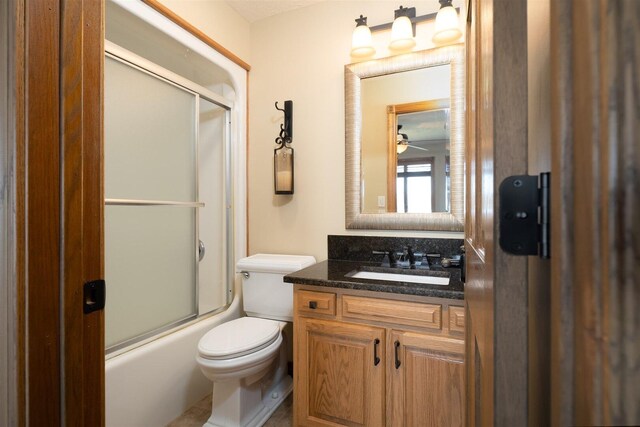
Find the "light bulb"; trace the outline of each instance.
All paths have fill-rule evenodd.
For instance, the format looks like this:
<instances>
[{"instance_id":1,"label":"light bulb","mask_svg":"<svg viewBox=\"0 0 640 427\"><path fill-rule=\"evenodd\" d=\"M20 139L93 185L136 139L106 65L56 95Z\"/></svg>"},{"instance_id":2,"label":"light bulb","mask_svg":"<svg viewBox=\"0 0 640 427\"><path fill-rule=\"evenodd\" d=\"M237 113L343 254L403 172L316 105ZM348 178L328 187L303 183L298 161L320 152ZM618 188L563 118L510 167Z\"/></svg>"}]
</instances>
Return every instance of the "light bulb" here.
<instances>
[{"instance_id":1,"label":"light bulb","mask_svg":"<svg viewBox=\"0 0 640 427\"><path fill-rule=\"evenodd\" d=\"M453 42L460 38L462 34L459 28L458 15L454 7L450 5L441 8L438 12L435 21L435 31L432 39L435 44L441 44Z\"/></svg>"},{"instance_id":2,"label":"light bulb","mask_svg":"<svg viewBox=\"0 0 640 427\"><path fill-rule=\"evenodd\" d=\"M365 57L373 55L376 52L372 44L372 36L369 28L365 25L358 25L354 30L352 35L352 39L351 56L356 57Z\"/></svg>"},{"instance_id":3,"label":"light bulb","mask_svg":"<svg viewBox=\"0 0 640 427\"><path fill-rule=\"evenodd\" d=\"M406 16L400 16L394 20L391 33L391 40L389 48L393 50L407 50L413 48L416 43L413 34L413 30L411 20Z\"/></svg>"}]
</instances>

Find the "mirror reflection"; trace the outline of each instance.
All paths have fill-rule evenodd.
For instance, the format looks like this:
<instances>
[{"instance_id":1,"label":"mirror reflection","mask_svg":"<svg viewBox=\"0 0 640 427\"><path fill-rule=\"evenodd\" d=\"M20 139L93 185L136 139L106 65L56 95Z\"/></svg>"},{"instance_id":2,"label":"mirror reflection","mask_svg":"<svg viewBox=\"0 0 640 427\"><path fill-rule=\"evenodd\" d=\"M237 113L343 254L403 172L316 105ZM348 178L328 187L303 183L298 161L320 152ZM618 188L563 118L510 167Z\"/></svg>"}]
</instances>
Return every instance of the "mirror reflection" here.
<instances>
[{"instance_id":1,"label":"mirror reflection","mask_svg":"<svg viewBox=\"0 0 640 427\"><path fill-rule=\"evenodd\" d=\"M362 122L362 213L423 213L450 212L451 198L450 157L450 64L361 79Z\"/></svg>"},{"instance_id":2,"label":"mirror reflection","mask_svg":"<svg viewBox=\"0 0 640 427\"><path fill-rule=\"evenodd\" d=\"M345 225L347 229L463 231L464 225L464 49L461 44L345 65Z\"/></svg>"}]
</instances>

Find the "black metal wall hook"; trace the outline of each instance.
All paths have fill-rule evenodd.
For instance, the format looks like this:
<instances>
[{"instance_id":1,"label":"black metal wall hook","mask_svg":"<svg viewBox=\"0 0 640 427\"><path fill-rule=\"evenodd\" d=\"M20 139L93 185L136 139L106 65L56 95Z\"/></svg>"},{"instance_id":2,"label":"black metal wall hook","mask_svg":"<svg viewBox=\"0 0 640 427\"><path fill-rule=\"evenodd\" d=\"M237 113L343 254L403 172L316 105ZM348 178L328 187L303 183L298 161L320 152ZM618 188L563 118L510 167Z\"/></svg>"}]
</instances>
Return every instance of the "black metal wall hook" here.
<instances>
[{"instance_id":1,"label":"black metal wall hook","mask_svg":"<svg viewBox=\"0 0 640 427\"><path fill-rule=\"evenodd\" d=\"M284 112L284 122L281 126L280 134L278 138L276 138L276 143L281 144L283 143L290 144L292 140L292 131L293 127L292 123L293 117L293 102L290 100L286 100L284 103L284 109L278 107L278 101L275 102L275 108L279 111ZM277 141L280 139L283 141L281 142Z\"/></svg>"}]
</instances>

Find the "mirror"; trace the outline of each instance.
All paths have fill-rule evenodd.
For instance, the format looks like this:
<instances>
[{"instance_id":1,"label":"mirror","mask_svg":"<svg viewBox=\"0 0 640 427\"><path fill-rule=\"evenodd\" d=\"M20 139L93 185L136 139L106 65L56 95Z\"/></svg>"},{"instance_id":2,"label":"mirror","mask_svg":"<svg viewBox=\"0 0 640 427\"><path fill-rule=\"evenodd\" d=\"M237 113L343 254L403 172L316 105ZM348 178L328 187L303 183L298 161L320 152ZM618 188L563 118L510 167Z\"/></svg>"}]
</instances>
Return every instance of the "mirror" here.
<instances>
[{"instance_id":1,"label":"mirror","mask_svg":"<svg viewBox=\"0 0 640 427\"><path fill-rule=\"evenodd\" d=\"M462 231L464 226L464 77L462 44L348 65L345 69L346 153L346 229L432 230Z\"/></svg>"}]
</instances>

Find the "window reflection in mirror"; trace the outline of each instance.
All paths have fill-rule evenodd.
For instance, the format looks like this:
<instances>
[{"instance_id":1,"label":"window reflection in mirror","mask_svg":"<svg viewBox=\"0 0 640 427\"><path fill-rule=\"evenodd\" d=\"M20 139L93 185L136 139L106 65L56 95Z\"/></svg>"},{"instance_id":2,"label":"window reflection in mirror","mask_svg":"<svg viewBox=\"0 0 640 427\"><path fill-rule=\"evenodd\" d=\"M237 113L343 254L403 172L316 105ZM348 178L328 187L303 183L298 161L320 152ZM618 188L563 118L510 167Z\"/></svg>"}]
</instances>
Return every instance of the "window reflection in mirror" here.
<instances>
[{"instance_id":1,"label":"window reflection in mirror","mask_svg":"<svg viewBox=\"0 0 640 427\"><path fill-rule=\"evenodd\" d=\"M382 213L387 212L416 213L450 212L450 187L447 172L450 142L449 104L450 100L450 64L430 67L362 79L361 84L362 114L362 213Z\"/></svg>"}]
</instances>

